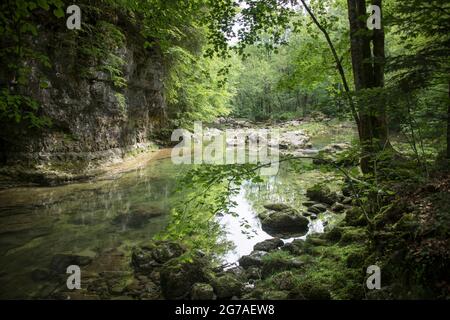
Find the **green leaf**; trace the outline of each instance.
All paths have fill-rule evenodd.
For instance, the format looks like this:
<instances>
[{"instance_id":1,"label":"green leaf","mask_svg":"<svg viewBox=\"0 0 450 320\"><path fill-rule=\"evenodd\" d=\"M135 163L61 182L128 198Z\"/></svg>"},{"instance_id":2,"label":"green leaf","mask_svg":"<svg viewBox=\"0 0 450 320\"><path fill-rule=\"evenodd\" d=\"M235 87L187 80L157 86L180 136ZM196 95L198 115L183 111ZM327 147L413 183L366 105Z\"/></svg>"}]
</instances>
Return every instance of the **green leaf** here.
<instances>
[{"instance_id":1,"label":"green leaf","mask_svg":"<svg viewBox=\"0 0 450 320\"><path fill-rule=\"evenodd\" d=\"M49 87L49 86L48 82L44 81L41 81L40 84L40 88L45 89Z\"/></svg>"},{"instance_id":2,"label":"green leaf","mask_svg":"<svg viewBox=\"0 0 450 320\"><path fill-rule=\"evenodd\" d=\"M65 16L63 15L65 15L63 10L61 9L63 8L58 8L54 10L53 9L53 13L57 18L61 18Z\"/></svg>"},{"instance_id":3,"label":"green leaf","mask_svg":"<svg viewBox=\"0 0 450 320\"><path fill-rule=\"evenodd\" d=\"M49 10L49 5L47 1L45 0L39 0L37 1L39 6L43 9L45 10Z\"/></svg>"}]
</instances>

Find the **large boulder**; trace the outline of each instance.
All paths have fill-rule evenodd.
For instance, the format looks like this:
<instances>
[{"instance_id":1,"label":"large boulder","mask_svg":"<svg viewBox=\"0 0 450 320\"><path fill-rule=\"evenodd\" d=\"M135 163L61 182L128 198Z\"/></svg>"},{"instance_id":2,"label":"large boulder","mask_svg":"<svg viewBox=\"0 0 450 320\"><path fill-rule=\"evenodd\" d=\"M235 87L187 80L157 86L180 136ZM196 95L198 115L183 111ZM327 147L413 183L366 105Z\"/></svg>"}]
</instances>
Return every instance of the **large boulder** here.
<instances>
[{"instance_id":1,"label":"large boulder","mask_svg":"<svg viewBox=\"0 0 450 320\"><path fill-rule=\"evenodd\" d=\"M256 251L264 251L268 252L276 249L282 246L283 246L284 242L279 238L271 238L258 243L254 245L253 249Z\"/></svg>"},{"instance_id":2,"label":"large boulder","mask_svg":"<svg viewBox=\"0 0 450 320\"><path fill-rule=\"evenodd\" d=\"M274 237L287 238L295 236L301 236L307 233L308 230L309 220L303 216L300 212L295 209L284 205L279 208L275 208L278 210L271 209L259 215L260 219L261 219L262 229Z\"/></svg>"}]
</instances>

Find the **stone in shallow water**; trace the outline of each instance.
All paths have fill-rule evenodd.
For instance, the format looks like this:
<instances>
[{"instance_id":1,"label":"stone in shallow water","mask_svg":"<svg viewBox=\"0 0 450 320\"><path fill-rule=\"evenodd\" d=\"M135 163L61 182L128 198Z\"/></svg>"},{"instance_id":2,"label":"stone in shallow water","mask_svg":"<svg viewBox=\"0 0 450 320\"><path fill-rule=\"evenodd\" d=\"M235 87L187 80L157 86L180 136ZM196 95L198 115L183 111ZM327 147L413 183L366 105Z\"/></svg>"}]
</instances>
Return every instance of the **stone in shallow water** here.
<instances>
[{"instance_id":1,"label":"stone in shallow water","mask_svg":"<svg viewBox=\"0 0 450 320\"><path fill-rule=\"evenodd\" d=\"M313 201L330 205L333 205L337 200L337 195L336 193L331 191L328 186L317 184L307 190L306 194L309 199Z\"/></svg>"},{"instance_id":2,"label":"stone in shallow water","mask_svg":"<svg viewBox=\"0 0 450 320\"><path fill-rule=\"evenodd\" d=\"M150 221L150 219L164 215L163 211L158 209L148 210L149 211L141 210L136 210L132 212L128 213L122 213L117 216L113 219L113 224L125 226L131 228L140 228Z\"/></svg>"},{"instance_id":3,"label":"stone in shallow water","mask_svg":"<svg viewBox=\"0 0 450 320\"><path fill-rule=\"evenodd\" d=\"M58 273L65 273L68 266L73 265L84 266L89 264L92 262L92 258L87 256L76 255L68 254L56 254L52 259L50 265L50 270L55 272Z\"/></svg>"},{"instance_id":4,"label":"stone in shallow water","mask_svg":"<svg viewBox=\"0 0 450 320\"><path fill-rule=\"evenodd\" d=\"M285 243L279 238L271 238L273 239L268 239L258 243L254 245L253 249L256 251L264 251L268 252L276 249L279 247L280 247Z\"/></svg>"},{"instance_id":5,"label":"stone in shallow water","mask_svg":"<svg viewBox=\"0 0 450 320\"><path fill-rule=\"evenodd\" d=\"M270 211L260 215L261 222L263 230L274 237L287 238L294 236L301 236L307 233L308 230L309 220L300 214L300 212L293 208L288 207L279 211Z\"/></svg>"},{"instance_id":6,"label":"stone in shallow water","mask_svg":"<svg viewBox=\"0 0 450 320\"><path fill-rule=\"evenodd\" d=\"M47 269L34 269L31 274L31 278L35 281L41 281L49 279L51 276L51 272Z\"/></svg>"}]
</instances>

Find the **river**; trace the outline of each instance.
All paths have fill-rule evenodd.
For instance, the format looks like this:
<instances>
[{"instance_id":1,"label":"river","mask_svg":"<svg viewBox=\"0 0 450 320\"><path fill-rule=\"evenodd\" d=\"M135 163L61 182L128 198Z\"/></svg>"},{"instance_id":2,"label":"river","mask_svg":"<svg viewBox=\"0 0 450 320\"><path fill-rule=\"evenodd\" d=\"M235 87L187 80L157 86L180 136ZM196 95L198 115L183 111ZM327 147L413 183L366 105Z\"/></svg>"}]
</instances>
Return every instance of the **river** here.
<instances>
[{"instance_id":1,"label":"river","mask_svg":"<svg viewBox=\"0 0 450 320\"><path fill-rule=\"evenodd\" d=\"M29 187L8 189L0 191L0 290L0 298L45 298L51 291L53 287L33 277L33 270L48 268L52 258L59 253L77 254L91 257L101 262L91 265L91 271L108 271L115 270L115 261L110 253L115 252L119 256L126 256L133 246L149 240L157 234L163 232L169 221L171 207L182 195L175 191L177 174L181 169L173 164L169 158L162 156L157 156L146 164L127 172L95 180L91 182L71 184L55 187ZM336 179L330 174L325 174L317 170L302 172L294 172L288 163L281 165L278 175L266 179L263 183L244 182L234 200L238 205L230 210L237 215L223 215L216 218L225 232L225 238L235 245L222 258L224 263L235 263L240 256L250 253L255 243L272 237L262 230L257 214L266 203L286 203L302 211L306 189L319 181L329 181L331 186ZM311 221L308 234L316 232L323 232L324 225L334 219L333 215L321 214L317 220ZM316 136L315 147L321 147L328 141L334 141L332 133ZM141 219L130 221L126 218L128 213L137 213ZM124 267L120 271L131 272ZM107 256L106 263L100 258ZM159 152L167 154L167 149Z\"/></svg>"}]
</instances>

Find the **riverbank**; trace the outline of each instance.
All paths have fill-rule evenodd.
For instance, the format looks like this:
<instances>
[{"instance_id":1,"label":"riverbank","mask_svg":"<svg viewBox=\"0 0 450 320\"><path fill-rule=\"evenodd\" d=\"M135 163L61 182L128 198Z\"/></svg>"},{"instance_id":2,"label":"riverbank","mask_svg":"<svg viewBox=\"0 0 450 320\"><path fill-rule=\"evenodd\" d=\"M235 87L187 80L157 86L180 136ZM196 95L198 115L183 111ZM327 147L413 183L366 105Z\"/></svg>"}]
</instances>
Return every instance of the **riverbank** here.
<instances>
[{"instance_id":1,"label":"riverbank","mask_svg":"<svg viewBox=\"0 0 450 320\"><path fill-rule=\"evenodd\" d=\"M19 163L11 165L4 165L0 167L0 189L31 186L54 186L103 179L143 167L150 161L170 157L170 148L162 147L152 143L148 143L134 146L128 150L111 150L110 155L102 160L90 161L66 161L42 162L34 164L26 163ZM268 122L253 123L245 120L220 119L206 128L205 135L212 138L218 129L230 129L235 131L237 135L245 131L277 129L282 133L278 144L282 155L292 155L317 154L319 150L313 148L312 136L316 147L325 147L326 143L320 140L323 135L332 136L335 132L340 142L342 138L350 141L353 127L350 123L332 121L328 119L317 120L306 118L296 120L272 123ZM348 144L336 143L330 145L328 152L341 151L349 146ZM343 134L349 137L343 138ZM174 142L165 142L169 144Z\"/></svg>"}]
</instances>

